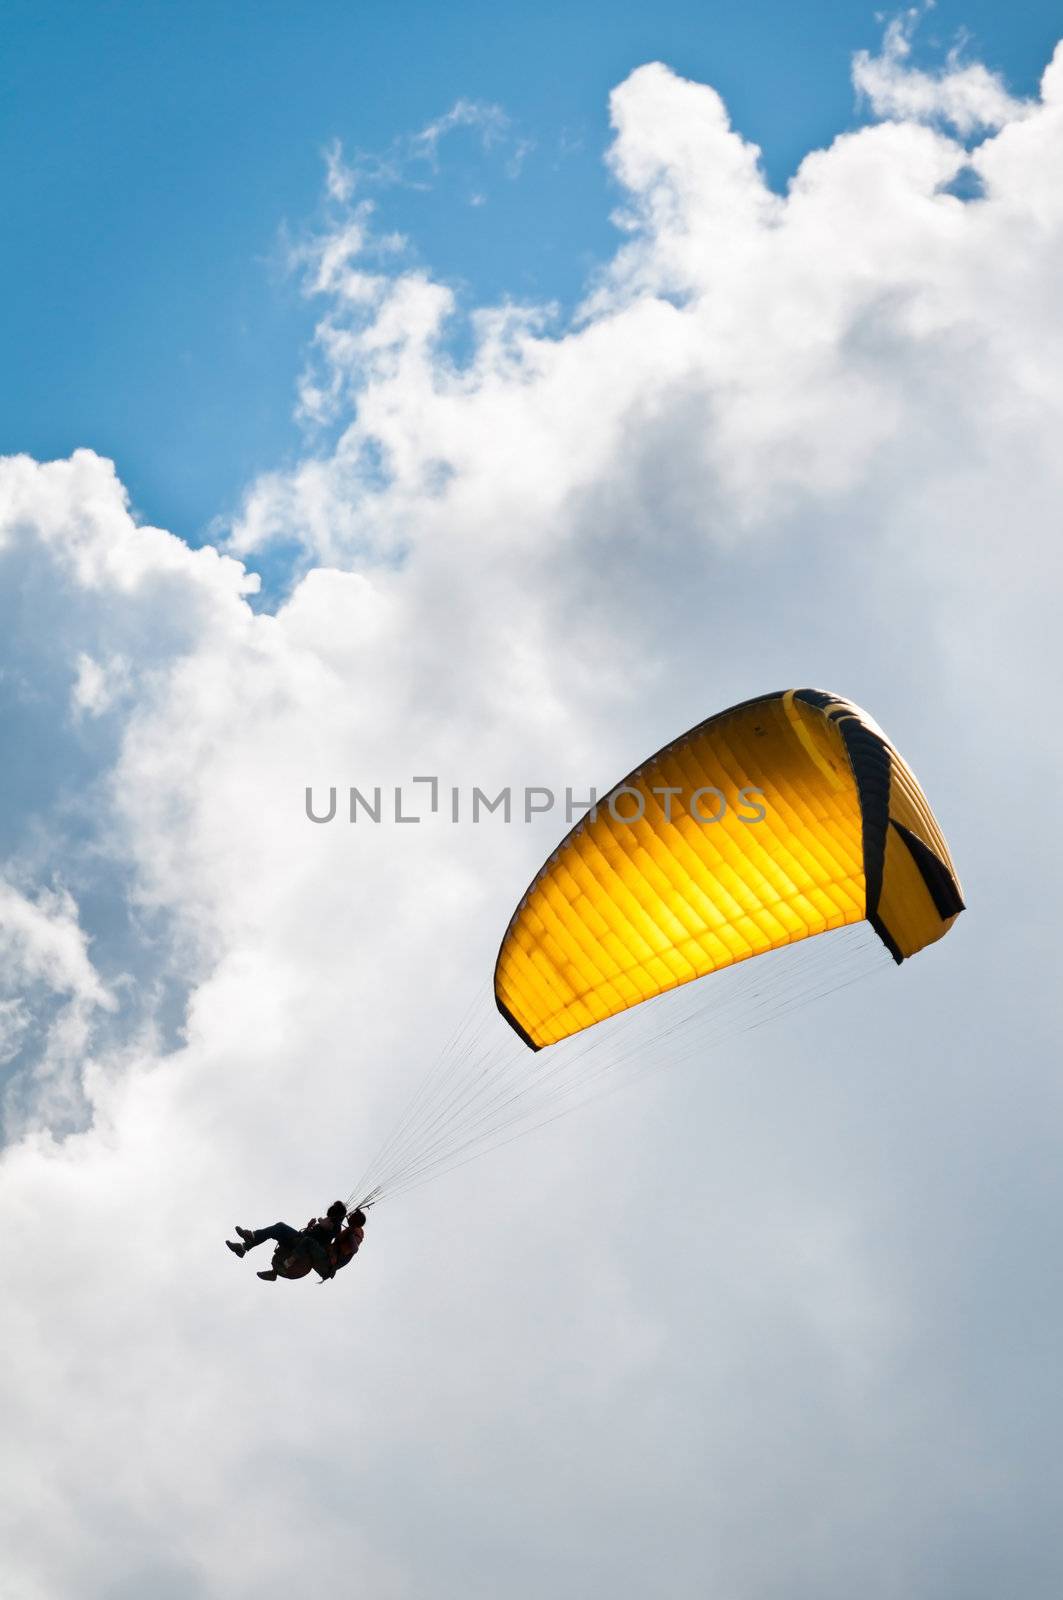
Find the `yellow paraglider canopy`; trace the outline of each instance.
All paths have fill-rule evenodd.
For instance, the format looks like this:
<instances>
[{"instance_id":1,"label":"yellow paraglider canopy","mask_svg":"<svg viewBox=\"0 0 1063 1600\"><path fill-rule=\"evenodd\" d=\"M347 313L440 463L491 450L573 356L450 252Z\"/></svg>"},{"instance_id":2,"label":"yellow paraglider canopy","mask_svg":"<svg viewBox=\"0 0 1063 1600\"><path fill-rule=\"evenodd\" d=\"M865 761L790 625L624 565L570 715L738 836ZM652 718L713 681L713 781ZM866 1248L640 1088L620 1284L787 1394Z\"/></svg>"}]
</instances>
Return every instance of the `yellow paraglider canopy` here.
<instances>
[{"instance_id":1,"label":"yellow paraglider canopy","mask_svg":"<svg viewBox=\"0 0 1063 1600\"><path fill-rule=\"evenodd\" d=\"M943 835L915 776L872 719L851 702L821 691L806 689L767 694L715 715L668 745L633 772L576 825L535 877L509 923L495 967L495 997L499 1010L530 1047L540 1049L663 992L754 956L867 918L898 963L944 935L964 904Z\"/></svg>"}]
</instances>

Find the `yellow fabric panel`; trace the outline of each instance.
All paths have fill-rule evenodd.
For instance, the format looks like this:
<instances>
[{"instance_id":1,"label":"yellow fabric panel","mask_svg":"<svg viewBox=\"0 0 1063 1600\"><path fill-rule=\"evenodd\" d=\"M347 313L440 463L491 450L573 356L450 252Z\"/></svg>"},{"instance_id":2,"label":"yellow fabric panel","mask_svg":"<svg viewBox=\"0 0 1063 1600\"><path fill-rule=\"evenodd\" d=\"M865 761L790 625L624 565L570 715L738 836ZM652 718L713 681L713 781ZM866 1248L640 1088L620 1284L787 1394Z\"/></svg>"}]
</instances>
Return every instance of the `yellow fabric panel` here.
<instances>
[{"instance_id":1,"label":"yellow fabric panel","mask_svg":"<svg viewBox=\"0 0 1063 1600\"><path fill-rule=\"evenodd\" d=\"M889 932L902 956L909 957L944 935L955 920L955 916L942 918L907 845L891 826L887 833L882 884L877 911L879 919ZM959 892L959 885L949 851L939 826L913 773L898 753L891 748L889 821L900 823L918 837L948 869Z\"/></svg>"},{"instance_id":2,"label":"yellow fabric panel","mask_svg":"<svg viewBox=\"0 0 1063 1600\"><path fill-rule=\"evenodd\" d=\"M544 865L515 912L499 952L494 985L499 1006L530 1044L544 1046L671 988L776 948L868 917L898 961L943 936L963 904L946 842L914 775L871 718L852 703L818 691L801 690L765 696L709 719L653 756L578 824ZM754 802L765 808L762 820L748 821Z\"/></svg>"},{"instance_id":3,"label":"yellow fabric panel","mask_svg":"<svg viewBox=\"0 0 1063 1600\"><path fill-rule=\"evenodd\" d=\"M887 834L882 892L880 896L878 914L903 956L907 957L942 935L945 929L914 860L902 838L891 829Z\"/></svg>"},{"instance_id":4,"label":"yellow fabric panel","mask_svg":"<svg viewBox=\"0 0 1063 1600\"><path fill-rule=\"evenodd\" d=\"M496 968L496 994L501 1004L535 1045L554 1043L596 1020L733 963L866 916L862 819L857 787L841 735L820 709L775 695L712 718L659 753L617 787L636 791L644 809L640 820L620 821L601 800L595 818L587 817L572 831L530 887L507 932ZM727 804L720 821L700 821L691 813L695 792L706 787L721 791ZM752 801L742 803L740 789L759 788L764 819L748 822ZM621 817L637 811L634 794L620 794L615 805ZM720 808L715 794L700 796L702 815L711 816ZM669 799L653 790L678 789Z\"/></svg>"}]
</instances>

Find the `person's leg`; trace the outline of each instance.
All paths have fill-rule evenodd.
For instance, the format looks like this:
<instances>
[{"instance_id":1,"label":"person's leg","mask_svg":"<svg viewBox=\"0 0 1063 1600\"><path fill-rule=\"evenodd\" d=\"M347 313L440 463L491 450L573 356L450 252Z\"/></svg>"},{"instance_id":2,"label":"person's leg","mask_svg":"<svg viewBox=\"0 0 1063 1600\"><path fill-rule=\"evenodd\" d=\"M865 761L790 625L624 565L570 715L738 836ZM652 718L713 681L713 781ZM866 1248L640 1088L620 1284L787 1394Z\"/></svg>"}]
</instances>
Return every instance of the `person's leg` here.
<instances>
[{"instance_id":1,"label":"person's leg","mask_svg":"<svg viewBox=\"0 0 1063 1600\"><path fill-rule=\"evenodd\" d=\"M328 1248L318 1239L281 1221L268 1228L250 1230L239 1227L235 1229L243 1242L242 1247L227 1241L229 1248L239 1256L267 1240L273 1240L285 1255L294 1254L309 1260L317 1271L324 1276L331 1276L332 1266Z\"/></svg>"},{"instance_id":2,"label":"person's leg","mask_svg":"<svg viewBox=\"0 0 1063 1600\"><path fill-rule=\"evenodd\" d=\"M304 1242L305 1236L298 1230L283 1222L278 1222L270 1227L254 1230L236 1229L247 1249L251 1249L270 1239L286 1249L297 1248Z\"/></svg>"}]
</instances>

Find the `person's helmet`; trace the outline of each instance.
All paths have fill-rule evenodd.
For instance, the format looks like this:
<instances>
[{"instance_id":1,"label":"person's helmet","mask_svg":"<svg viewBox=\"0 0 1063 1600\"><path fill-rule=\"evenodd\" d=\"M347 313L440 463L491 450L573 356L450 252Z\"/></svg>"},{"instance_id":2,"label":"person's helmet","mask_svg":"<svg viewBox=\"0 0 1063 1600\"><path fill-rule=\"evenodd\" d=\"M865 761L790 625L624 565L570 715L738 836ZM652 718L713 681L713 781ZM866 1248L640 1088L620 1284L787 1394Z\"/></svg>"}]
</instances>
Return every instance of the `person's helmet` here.
<instances>
[{"instance_id":1,"label":"person's helmet","mask_svg":"<svg viewBox=\"0 0 1063 1600\"><path fill-rule=\"evenodd\" d=\"M346 1206L344 1202L340 1201L336 1201L329 1206L326 1212L326 1216L330 1219L342 1221L346 1213Z\"/></svg>"},{"instance_id":2,"label":"person's helmet","mask_svg":"<svg viewBox=\"0 0 1063 1600\"><path fill-rule=\"evenodd\" d=\"M364 1227L366 1223L366 1213L360 1208L349 1213L347 1219L349 1225L355 1227Z\"/></svg>"}]
</instances>

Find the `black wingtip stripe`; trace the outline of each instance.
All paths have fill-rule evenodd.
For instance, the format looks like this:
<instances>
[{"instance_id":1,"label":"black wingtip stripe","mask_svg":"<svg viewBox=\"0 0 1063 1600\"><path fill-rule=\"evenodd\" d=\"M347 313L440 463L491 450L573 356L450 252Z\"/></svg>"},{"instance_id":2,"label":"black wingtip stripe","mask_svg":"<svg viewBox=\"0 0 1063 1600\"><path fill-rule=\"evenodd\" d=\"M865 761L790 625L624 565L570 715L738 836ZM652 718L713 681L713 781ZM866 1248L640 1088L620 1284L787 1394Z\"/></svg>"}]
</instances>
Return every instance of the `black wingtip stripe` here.
<instances>
[{"instance_id":1,"label":"black wingtip stripe","mask_svg":"<svg viewBox=\"0 0 1063 1600\"><path fill-rule=\"evenodd\" d=\"M496 1005L499 1012L505 1020L513 1029L521 1039L531 1050L537 1052L542 1048L534 1041L505 1004L496 994Z\"/></svg>"},{"instance_id":2,"label":"black wingtip stripe","mask_svg":"<svg viewBox=\"0 0 1063 1600\"><path fill-rule=\"evenodd\" d=\"M945 921L958 914L966 908L954 876L947 866L923 840L898 821L891 819L891 825L902 838L914 860L939 916Z\"/></svg>"}]
</instances>

